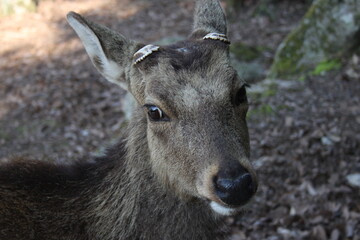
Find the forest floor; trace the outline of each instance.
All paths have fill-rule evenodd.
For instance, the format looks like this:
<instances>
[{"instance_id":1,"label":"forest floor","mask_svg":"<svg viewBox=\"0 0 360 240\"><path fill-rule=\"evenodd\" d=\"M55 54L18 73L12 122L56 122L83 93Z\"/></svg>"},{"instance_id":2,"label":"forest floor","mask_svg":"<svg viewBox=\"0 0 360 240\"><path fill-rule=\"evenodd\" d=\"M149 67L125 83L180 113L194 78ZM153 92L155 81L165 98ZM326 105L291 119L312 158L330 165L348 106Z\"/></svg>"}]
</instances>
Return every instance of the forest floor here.
<instances>
[{"instance_id":1,"label":"forest floor","mask_svg":"<svg viewBox=\"0 0 360 240\"><path fill-rule=\"evenodd\" d=\"M190 32L192 21L193 1L141 0L76 0L41 1L38 12L0 18L0 161L6 161L14 155L22 155L60 162L96 154L104 146L111 144L121 131L123 115L121 104L124 92L102 78L93 67L80 42L66 22L65 15L70 10L76 11L131 38L147 43L166 38L186 37ZM360 189L350 184L347 178L350 174L360 173L360 91L359 56L354 54L341 70L321 76L313 76L303 81L299 81L289 87L279 87L270 94L250 95L250 109L248 120L251 142L251 155L259 176L260 184L258 193L242 216L227 219L232 228L231 240L254 239L283 240L290 239L360 239ZM276 49L286 35L300 20L308 6L300 1L278 1L273 5L263 8L249 0L244 8L229 21L230 40L270 49L264 67L268 67Z\"/></svg>"}]
</instances>

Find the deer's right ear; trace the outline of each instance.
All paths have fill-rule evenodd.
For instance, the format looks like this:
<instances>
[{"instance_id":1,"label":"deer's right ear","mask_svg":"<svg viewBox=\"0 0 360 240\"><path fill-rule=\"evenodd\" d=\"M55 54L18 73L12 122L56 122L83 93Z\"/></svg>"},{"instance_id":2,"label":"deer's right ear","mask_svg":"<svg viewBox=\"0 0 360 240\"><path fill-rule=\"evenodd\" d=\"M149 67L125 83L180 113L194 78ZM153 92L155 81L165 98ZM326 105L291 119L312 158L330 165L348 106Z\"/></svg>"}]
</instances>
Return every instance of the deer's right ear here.
<instances>
[{"instance_id":1,"label":"deer's right ear","mask_svg":"<svg viewBox=\"0 0 360 240\"><path fill-rule=\"evenodd\" d=\"M94 23L86 19L80 15L74 12L69 12L67 16L68 22L75 31L81 40L91 60L99 72L108 80L118 85L127 90L129 85L129 77L132 60L134 53L143 46L127 39L121 35L103 26Z\"/></svg>"},{"instance_id":2,"label":"deer's right ear","mask_svg":"<svg viewBox=\"0 0 360 240\"><path fill-rule=\"evenodd\" d=\"M205 34L211 33L215 33L223 35L227 35L227 26L225 14L218 0L196 0L196 3L194 17L193 36L196 35L199 31Z\"/></svg>"}]
</instances>

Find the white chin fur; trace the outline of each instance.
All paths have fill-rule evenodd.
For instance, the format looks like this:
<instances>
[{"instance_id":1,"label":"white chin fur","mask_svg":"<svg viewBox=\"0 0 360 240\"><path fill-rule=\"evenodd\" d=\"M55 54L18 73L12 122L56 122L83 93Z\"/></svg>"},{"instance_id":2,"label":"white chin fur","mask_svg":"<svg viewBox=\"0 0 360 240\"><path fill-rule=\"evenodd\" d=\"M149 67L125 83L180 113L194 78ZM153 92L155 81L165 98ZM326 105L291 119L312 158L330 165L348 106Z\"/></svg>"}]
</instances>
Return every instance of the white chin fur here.
<instances>
[{"instance_id":1,"label":"white chin fur","mask_svg":"<svg viewBox=\"0 0 360 240\"><path fill-rule=\"evenodd\" d=\"M225 207L213 201L211 201L210 205L213 211L219 214L219 215L230 216L234 214L236 210L237 209Z\"/></svg>"}]
</instances>

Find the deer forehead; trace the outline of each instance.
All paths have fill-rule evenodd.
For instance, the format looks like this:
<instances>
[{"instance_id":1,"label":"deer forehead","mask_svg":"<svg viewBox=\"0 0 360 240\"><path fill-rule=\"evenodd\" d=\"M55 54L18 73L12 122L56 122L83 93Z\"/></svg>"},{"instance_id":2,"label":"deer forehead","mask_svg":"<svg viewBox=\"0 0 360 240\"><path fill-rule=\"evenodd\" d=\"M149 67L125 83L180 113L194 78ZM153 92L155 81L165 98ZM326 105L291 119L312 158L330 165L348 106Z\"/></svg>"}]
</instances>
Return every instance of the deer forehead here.
<instances>
[{"instance_id":1,"label":"deer forehead","mask_svg":"<svg viewBox=\"0 0 360 240\"><path fill-rule=\"evenodd\" d=\"M181 75L185 73L195 74L199 72L203 75L210 75L212 71L216 70L227 69L229 64L228 45L222 42L200 41L189 41L191 40L176 43L172 45L159 47L158 46L148 45L139 50L134 56L135 65L141 69L143 73L148 73L152 70L156 72L156 74Z\"/></svg>"},{"instance_id":2,"label":"deer forehead","mask_svg":"<svg viewBox=\"0 0 360 240\"><path fill-rule=\"evenodd\" d=\"M192 74L188 73L181 76L173 77L166 75L164 79L158 79L148 82L145 95L147 104L154 104L167 109L190 111L193 109L199 109L204 107L209 104L214 105L225 105L229 100L233 91L235 83L233 74L229 75L229 77L221 76L200 76L200 74ZM226 80L222 79L225 77Z\"/></svg>"},{"instance_id":3,"label":"deer forehead","mask_svg":"<svg viewBox=\"0 0 360 240\"><path fill-rule=\"evenodd\" d=\"M210 70L205 73L200 72L196 73L184 71L182 74L174 74L173 72L166 74L154 74L153 78L149 79L146 87L145 96L147 103L172 106L171 107L192 109L201 107L202 105L216 102L220 104L227 102L236 88L241 85L241 81L238 79L235 71L223 71L215 69L213 74Z\"/></svg>"},{"instance_id":4,"label":"deer forehead","mask_svg":"<svg viewBox=\"0 0 360 240\"><path fill-rule=\"evenodd\" d=\"M145 94L148 101L156 103L160 101L168 104L189 107L196 107L206 102L211 102L227 100L234 88L241 84L238 78L235 70L231 67L227 51L227 45L223 43L203 42L184 42L179 44L167 47L163 47L156 53L152 59L145 60L142 64L144 70L144 81L146 84L146 90Z\"/></svg>"},{"instance_id":5,"label":"deer forehead","mask_svg":"<svg viewBox=\"0 0 360 240\"><path fill-rule=\"evenodd\" d=\"M220 102L224 101L229 98L229 94L230 92L227 84L221 83L217 84L206 84L199 88L195 88L191 85L187 85L182 89L178 93L175 97L176 102L180 103L186 107L193 108L197 108L204 104L208 104L210 102Z\"/></svg>"}]
</instances>

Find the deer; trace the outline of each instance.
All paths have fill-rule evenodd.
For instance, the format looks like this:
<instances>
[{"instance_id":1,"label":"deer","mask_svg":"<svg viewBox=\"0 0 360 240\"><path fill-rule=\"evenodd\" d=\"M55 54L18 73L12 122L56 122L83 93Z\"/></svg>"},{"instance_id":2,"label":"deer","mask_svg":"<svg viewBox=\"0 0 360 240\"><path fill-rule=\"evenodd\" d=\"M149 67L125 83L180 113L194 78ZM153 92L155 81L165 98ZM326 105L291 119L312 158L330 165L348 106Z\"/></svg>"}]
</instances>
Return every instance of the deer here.
<instances>
[{"instance_id":1,"label":"deer","mask_svg":"<svg viewBox=\"0 0 360 240\"><path fill-rule=\"evenodd\" d=\"M222 240L227 238L229 229L226 225L226 218L241 213L257 191L258 181L250 160L249 136L246 120L248 105L246 90L247 85L232 67L229 58L229 43L225 14L218 0L197 0L195 4L194 23L192 31L187 39L166 46L146 45L126 38L118 33L91 21L74 12L68 13L67 20L82 42L86 51L95 67L106 79L128 91L133 102L129 123L116 144L108 149L105 154L89 160L75 161L70 164L53 163L34 159L17 158L0 165L0 239L73 240L188 240Z\"/></svg>"}]
</instances>

